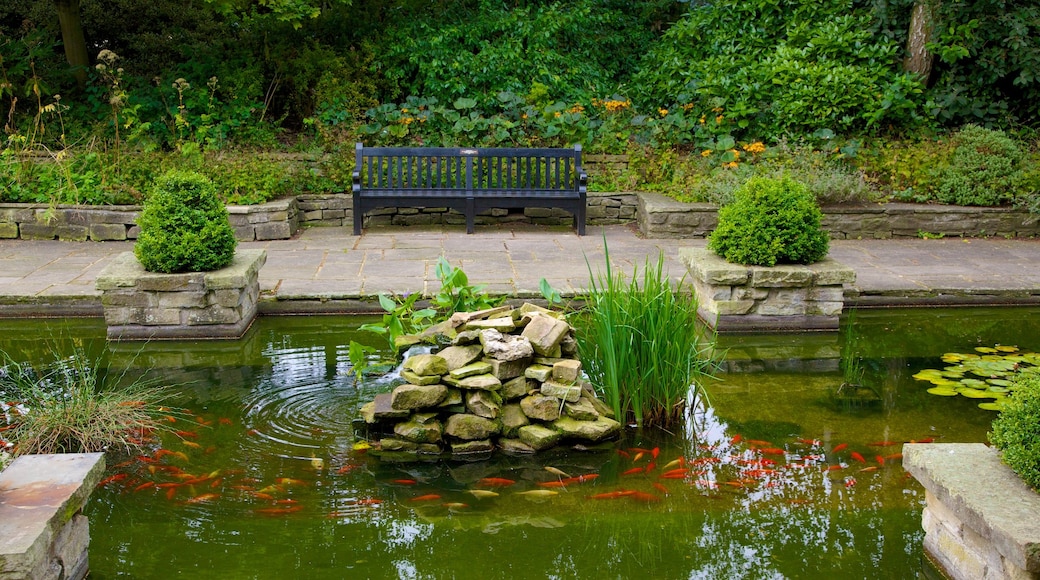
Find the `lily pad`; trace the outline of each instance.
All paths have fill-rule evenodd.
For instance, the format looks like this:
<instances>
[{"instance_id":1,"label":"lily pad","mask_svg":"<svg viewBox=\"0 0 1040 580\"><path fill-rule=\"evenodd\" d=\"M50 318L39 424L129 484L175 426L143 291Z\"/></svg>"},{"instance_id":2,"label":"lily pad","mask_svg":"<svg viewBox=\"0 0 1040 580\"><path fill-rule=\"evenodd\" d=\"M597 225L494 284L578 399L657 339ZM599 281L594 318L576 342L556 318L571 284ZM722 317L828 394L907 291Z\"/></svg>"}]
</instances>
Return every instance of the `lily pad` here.
<instances>
[{"instance_id":1,"label":"lily pad","mask_svg":"<svg viewBox=\"0 0 1040 580\"><path fill-rule=\"evenodd\" d=\"M994 398L997 396L996 393L989 392L977 389L969 388L963 388L956 391L961 395L968 398Z\"/></svg>"},{"instance_id":2,"label":"lily pad","mask_svg":"<svg viewBox=\"0 0 1040 580\"><path fill-rule=\"evenodd\" d=\"M965 378L960 381L961 385L971 388L984 388L987 384L987 382L982 380L969 378Z\"/></svg>"},{"instance_id":3,"label":"lily pad","mask_svg":"<svg viewBox=\"0 0 1040 580\"><path fill-rule=\"evenodd\" d=\"M996 353L999 351L995 348L991 347L976 347L974 350L981 353L985 353L987 354L992 353Z\"/></svg>"},{"instance_id":4,"label":"lily pad","mask_svg":"<svg viewBox=\"0 0 1040 580\"><path fill-rule=\"evenodd\" d=\"M997 345L994 349L998 351L1007 353L1018 352L1018 347L1007 345Z\"/></svg>"},{"instance_id":5,"label":"lily pad","mask_svg":"<svg viewBox=\"0 0 1040 580\"><path fill-rule=\"evenodd\" d=\"M937 386L927 390L927 392L934 395L943 396L955 396L959 394L957 390L951 387L943 386Z\"/></svg>"},{"instance_id":6,"label":"lily pad","mask_svg":"<svg viewBox=\"0 0 1040 580\"><path fill-rule=\"evenodd\" d=\"M980 403L978 406L980 409L994 411L1001 411L1003 407L1003 401L994 401L990 402Z\"/></svg>"}]
</instances>

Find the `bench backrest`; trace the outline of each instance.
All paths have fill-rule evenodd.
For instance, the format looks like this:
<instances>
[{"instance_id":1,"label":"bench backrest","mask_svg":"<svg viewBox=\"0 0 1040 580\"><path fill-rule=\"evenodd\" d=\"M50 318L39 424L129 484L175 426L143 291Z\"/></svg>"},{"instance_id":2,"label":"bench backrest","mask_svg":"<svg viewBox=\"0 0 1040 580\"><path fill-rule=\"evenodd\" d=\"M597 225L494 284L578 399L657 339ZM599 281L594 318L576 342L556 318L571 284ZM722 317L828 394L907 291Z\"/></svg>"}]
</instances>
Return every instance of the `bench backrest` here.
<instances>
[{"instance_id":1,"label":"bench backrest","mask_svg":"<svg viewBox=\"0 0 1040 580\"><path fill-rule=\"evenodd\" d=\"M581 169L581 145L575 145L573 149L544 148L540 149L506 148L443 148L365 147L359 142L356 146L356 168L358 183L363 189L427 189L468 191L481 190L548 190L556 191L577 190Z\"/></svg>"}]
</instances>

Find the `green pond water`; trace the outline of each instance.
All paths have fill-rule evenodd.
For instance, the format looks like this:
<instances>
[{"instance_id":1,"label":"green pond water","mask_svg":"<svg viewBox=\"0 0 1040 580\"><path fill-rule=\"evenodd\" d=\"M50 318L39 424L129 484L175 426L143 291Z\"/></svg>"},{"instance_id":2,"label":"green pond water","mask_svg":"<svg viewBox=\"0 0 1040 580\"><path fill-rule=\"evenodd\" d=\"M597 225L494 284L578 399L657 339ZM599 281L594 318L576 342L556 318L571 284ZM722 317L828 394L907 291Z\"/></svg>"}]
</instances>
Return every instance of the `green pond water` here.
<instances>
[{"instance_id":1,"label":"green pond water","mask_svg":"<svg viewBox=\"0 0 1040 580\"><path fill-rule=\"evenodd\" d=\"M160 376L177 393L171 403L191 411L170 424L180 435L163 434L150 452L109 467L108 481L94 493L85 511L91 525L91 578L637 578L917 578L923 572L921 516L925 492L901 467L901 444L908 441L983 442L994 414L963 397L934 397L912 375L922 369L939 367L942 353L1002 344L1040 350L1040 309L989 309L862 311L855 318L855 345L874 390L861 399L836 399L843 334L722 336L727 361L682 430L671 434L629 429L622 440L587 450L562 449L531 457L498 456L488 461L389 464L356 449L352 424L361 405L389 387L384 380L354 385L345 348L351 339L372 340L355 332L362 319L343 317L265 317L240 341L105 344L102 321L0 321L0 347L17 359L38 359L76 344L128 376Z\"/></svg>"}]
</instances>

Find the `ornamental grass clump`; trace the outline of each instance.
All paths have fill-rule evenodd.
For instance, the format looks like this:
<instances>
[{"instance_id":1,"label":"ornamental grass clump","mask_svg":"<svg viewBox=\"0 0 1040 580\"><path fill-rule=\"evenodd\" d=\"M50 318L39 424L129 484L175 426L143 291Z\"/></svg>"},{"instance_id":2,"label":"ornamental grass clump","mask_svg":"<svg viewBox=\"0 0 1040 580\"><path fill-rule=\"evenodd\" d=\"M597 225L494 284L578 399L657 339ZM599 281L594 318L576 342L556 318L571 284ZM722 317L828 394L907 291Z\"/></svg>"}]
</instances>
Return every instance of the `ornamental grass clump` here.
<instances>
[{"instance_id":1,"label":"ornamental grass clump","mask_svg":"<svg viewBox=\"0 0 1040 580\"><path fill-rule=\"evenodd\" d=\"M1016 379L1012 395L1002 403L1000 414L993 422L989 438L990 442L1000 451L1003 461L1032 488L1040 493L1040 375L1030 374Z\"/></svg>"},{"instance_id":2,"label":"ornamental grass clump","mask_svg":"<svg viewBox=\"0 0 1040 580\"><path fill-rule=\"evenodd\" d=\"M821 228L822 213L807 187L785 176L780 178L752 178L736 192L734 202L721 208L718 213L718 228L710 235L708 247L727 261L743 265L772 266L785 263L808 264L819 261L827 255L829 244L828 234Z\"/></svg>"},{"instance_id":3,"label":"ornamental grass clump","mask_svg":"<svg viewBox=\"0 0 1040 580\"><path fill-rule=\"evenodd\" d=\"M14 455L111 451L129 453L141 447L148 434L160 428L160 416L170 412L161 408L161 403L166 397L166 391L148 381L137 380L128 385L118 386L102 379L98 368L81 352L42 367L14 361L7 353L0 352L0 425Z\"/></svg>"},{"instance_id":4,"label":"ornamental grass clump","mask_svg":"<svg viewBox=\"0 0 1040 580\"><path fill-rule=\"evenodd\" d=\"M635 268L630 279L613 271L607 251L605 272L597 277L590 272L590 291L584 296L585 308L576 319L576 336L584 369L603 400L612 407L618 420L649 426L667 427L683 419L692 390L700 389L704 380L710 376L715 363L715 340L701 337L697 327L697 301L691 292L680 291L681 283L674 285L663 270L663 254L654 265L647 259L641 279Z\"/></svg>"},{"instance_id":5,"label":"ornamental grass clump","mask_svg":"<svg viewBox=\"0 0 1040 580\"><path fill-rule=\"evenodd\" d=\"M227 209L219 199L211 181L203 175L191 172L171 171L160 177L154 191L145 203L138 221L141 230L133 252L148 272L175 273L194 271L212 271L229 265L233 260L237 242L230 224Z\"/></svg>"}]
</instances>

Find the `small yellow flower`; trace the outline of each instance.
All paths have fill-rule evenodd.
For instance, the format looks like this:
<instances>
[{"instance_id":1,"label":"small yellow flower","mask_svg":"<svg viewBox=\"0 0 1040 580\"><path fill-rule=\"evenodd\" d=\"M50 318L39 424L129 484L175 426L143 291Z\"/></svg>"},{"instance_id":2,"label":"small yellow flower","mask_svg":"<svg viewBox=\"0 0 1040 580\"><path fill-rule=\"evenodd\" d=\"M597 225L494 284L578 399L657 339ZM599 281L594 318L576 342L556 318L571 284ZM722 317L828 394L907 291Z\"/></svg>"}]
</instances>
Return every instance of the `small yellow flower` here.
<instances>
[{"instance_id":1,"label":"small yellow flower","mask_svg":"<svg viewBox=\"0 0 1040 580\"><path fill-rule=\"evenodd\" d=\"M702 115L699 120L700 125L701 124L705 124L706 120L706 116Z\"/></svg>"},{"instance_id":2,"label":"small yellow flower","mask_svg":"<svg viewBox=\"0 0 1040 580\"><path fill-rule=\"evenodd\" d=\"M712 109L712 112L719 113L721 113L723 110L724 109L720 107L716 107Z\"/></svg>"},{"instance_id":3,"label":"small yellow flower","mask_svg":"<svg viewBox=\"0 0 1040 580\"><path fill-rule=\"evenodd\" d=\"M766 148L762 142L755 142L743 146L744 151L752 154L756 154L764 152Z\"/></svg>"},{"instance_id":4,"label":"small yellow flower","mask_svg":"<svg viewBox=\"0 0 1040 580\"><path fill-rule=\"evenodd\" d=\"M721 124L724 118L724 116L722 115L718 115L715 120L716 124Z\"/></svg>"},{"instance_id":5,"label":"small yellow flower","mask_svg":"<svg viewBox=\"0 0 1040 580\"><path fill-rule=\"evenodd\" d=\"M410 111L406 108L402 108L401 111L403 113L407 113Z\"/></svg>"},{"instance_id":6,"label":"small yellow flower","mask_svg":"<svg viewBox=\"0 0 1040 580\"><path fill-rule=\"evenodd\" d=\"M723 164L723 167L728 168L734 168L738 167L738 163L735 161Z\"/></svg>"},{"instance_id":7,"label":"small yellow flower","mask_svg":"<svg viewBox=\"0 0 1040 580\"><path fill-rule=\"evenodd\" d=\"M663 117L667 115L669 111L667 109L661 108L658 111L661 116Z\"/></svg>"},{"instance_id":8,"label":"small yellow flower","mask_svg":"<svg viewBox=\"0 0 1040 580\"><path fill-rule=\"evenodd\" d=\"M733 149L732 149L728 152L732 153L735 160L739 160L740 154L739 150Z\"/></svg>"},{"instance_id":9,"label":"small yellow flower","mask_svg":"<svg viewBox=\"0 0 1040 580\"><path fill-rule=\"evenodd\" d=\"M554 117L559 118L561 115L562 114L558 111L554 113Z\"/></svg>"},{"instance_id":10,"label":"small yellow flower","mask_svg":"<svg viewBox=\"0 0 1040 580\"><path fill-rule=\"evenodd\" d=\"M522 121L523 120L526 120L528 117L527 113L523 113L521 116Z\"/></svg>"},{"instance_id":11,"label":"small yellow flower","mask_svg":"<svg viewBox=\"0 0 1040 580\"><path fill-rule=\"evenodd\" d=\"M701 156L707 158L705 157L709 157L712 153L712 151L706 149L701 152Z\"/></svg>"}]
</instances>

